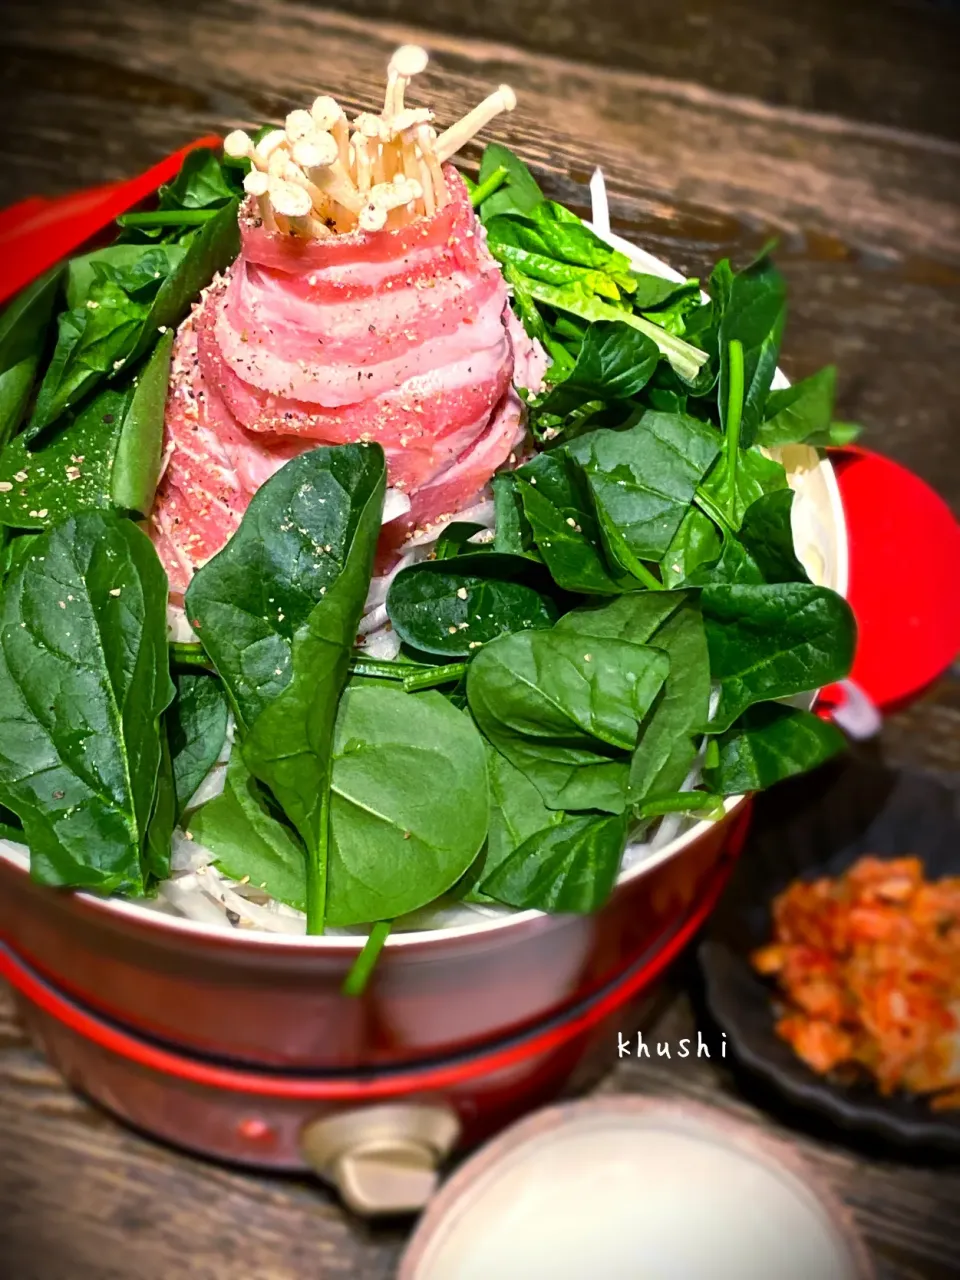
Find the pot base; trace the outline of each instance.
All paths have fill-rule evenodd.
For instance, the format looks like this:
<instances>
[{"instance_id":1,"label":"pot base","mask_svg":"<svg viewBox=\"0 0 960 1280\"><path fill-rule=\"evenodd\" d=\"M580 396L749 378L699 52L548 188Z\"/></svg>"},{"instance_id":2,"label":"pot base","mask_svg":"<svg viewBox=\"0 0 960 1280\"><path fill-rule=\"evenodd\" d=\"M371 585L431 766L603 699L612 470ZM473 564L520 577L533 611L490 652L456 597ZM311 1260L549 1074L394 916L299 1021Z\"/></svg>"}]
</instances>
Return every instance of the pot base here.
<instances>
[{"instance_id":1,"label":"pot base","mask_svg":"<svg viewBox=\"0 0 960 1280\"><path fill-rule=\"evenodd\" d=\"M457 1146L471 1148L528 1111L592 1081L612 1062L617 1050L617 1031L630 1031L654 1010L659 978L696 933L714 905L734 863L725 856L685 918L614 982L556 1018L482 1051L449 1057L409 1070L379 1070L347 1076L336 1072L304 1074L220 1064L167 1048L106 1019L62 993L7 947L0 945L0 975L14 987L18 1009L33 1038L71 1086L138 1130L198 1155L261 1169L301 1172L314 1167L303 1134L324 1118L401 1103L455 1118Z\"/></svg>"}]
</instances>

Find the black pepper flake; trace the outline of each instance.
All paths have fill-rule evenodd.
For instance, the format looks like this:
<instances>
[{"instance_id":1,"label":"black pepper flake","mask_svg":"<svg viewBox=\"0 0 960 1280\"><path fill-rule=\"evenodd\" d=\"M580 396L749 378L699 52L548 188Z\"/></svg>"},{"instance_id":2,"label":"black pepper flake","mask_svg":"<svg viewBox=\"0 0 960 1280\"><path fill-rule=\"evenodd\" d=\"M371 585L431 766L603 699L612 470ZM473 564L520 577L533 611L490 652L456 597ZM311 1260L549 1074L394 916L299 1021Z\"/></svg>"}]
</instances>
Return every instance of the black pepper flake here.
<instances>
[{"instance_id":1,"label":"black pepper flake","mask_svg":"<svg viewBox=\"0 0 960 1280\"><path fill-rule=\"evenodd\" d=\"M108 424L113 423L115 419L115 415L108 413L103 415L102 422Z\"/></svg>"}]
</instances>

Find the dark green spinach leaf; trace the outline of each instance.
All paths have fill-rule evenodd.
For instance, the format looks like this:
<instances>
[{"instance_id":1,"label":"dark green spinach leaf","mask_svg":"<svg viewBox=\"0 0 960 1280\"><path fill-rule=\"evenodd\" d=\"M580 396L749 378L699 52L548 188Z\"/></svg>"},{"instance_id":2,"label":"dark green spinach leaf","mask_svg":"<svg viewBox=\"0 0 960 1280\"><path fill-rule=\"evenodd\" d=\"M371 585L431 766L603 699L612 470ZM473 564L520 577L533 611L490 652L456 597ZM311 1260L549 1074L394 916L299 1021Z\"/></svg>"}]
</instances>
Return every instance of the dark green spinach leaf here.
<instances>
[{"instance_id":1,"label":"dark green spinach leaf","mask_svg":"<svg viewBox=\"0 0 960 1280\"><path fill-rule=\"evenodd\" d=\"M597 910L609 898L619 870L627 833L627 815L566 815L562 822L533 834L483 880L481 888L489 897L520 909L537 909L554 913L587 913Z\"/></svg>"},{"instance_id":2,"label":"dark green spinach leaf","mask_svg":"<svg viewBox=\"0 0 960 1280\"><path fill-rule=\"evenodd\" d=\"M639 726L663 684L669 665L665 654L643 646L605 637L585 637L559 627L551 631L527 631L500 638L479 651L467 671L467 693L470 710L488 741L536 785L548 807L556 809L597 809L617 813L624 809L627 766L622 754L635 748Z\"/></svg>"},{"instance_id":3,"label":"dark green spinach leaf","mask_svg":"<svg viewBox=\"0 0 960 1280\"><path fill-rule=\"evenodd\" d=\"M739 528L747 509L765 494L788 488L785 470L780 462L767 457L756 447L739 450L733 492L729 488L724 457L719 458L697 491L697 503L724 528L732 516L732 528Z\"/></svg>"},{"instance_id":4,"label":"dark green spinach leaf","mask_svg":"<svg viewBox=\"0 0 960 1280\"><path fill-rule=\"evenodd\" d=\"M586 477L576 461L564 448L537 455L514 473L525 519L532 533L541 556L555 582L566 590L600 595L640 589L636 580L620 571L609 567L601 546L600 534Z\"/></svg>"},{"instance_id":5,"label":"dark green spinach leaf","mask_svg":"<svg viewBox=\"0 0 960 1280\"><path fill-rule=\"evenodd\" d=\"M38 539L5 589L0 606L0 797L23 821L34 878L48 884L142 893L145 886L144 837L153 806L161 752L160 717L173 696L166 646L166 578L150 540L134 524L107 513L92 512L71 518Z\"/></svg>"},{"instance_id":6,"label":"dark green spinach leaf","mask_svg":"<svg viewBox=\"0 0 960 1280\"><path fill-rule=\"evenodd\" d=\"M275 899L302 911L306 910L307 900L305 851L295 834L272 814L263 789L246 767L238 750L233 750L228 767L224 791L197 810L190 818L190 832L194 839L215 854L217 866L231 879L239 881L248 876L250 883L264 889Z\"/></svg>"},{"instance_id":7,"label":"dark green spinach leaf","mask_svg":"<svg viewBox=\"0 0 960 1280\"><path fill-rule=\"evenodd\" d=\"M846 739L836 726L805 710L773 703L752 707L716 740L719 751L717 763L704 771L705 782L714 791L723 795L738 795L763 790L783 780L815 768L846 748Z\"/></svg>"},{"instance_id":8,"label":"dark green spinach leaf","mask_svg":"<svg viewBox=\"0 0 960 1280\"><path fill-rule=\"evenodd\" d=\"M113 507L146 516L152 506L161 464L164 412L173 338L172 332L161 340L132 387L124 390L103 389L52 435L32 450L24 433L14 439L0 455L0 491L7 492L7 500L0 509L0 523L20 528L44 528L80 511Z\"/></svg>"},{"instance_id":9,"label":"dark green spinach leaf","mask_svg":"<svg viewBox=\"0 0 960 1280\"><path fill-rule=\"evenodd\" d=\"M386 604L392 626L403 642L422 652L448 657L469 657L482 645L503 634L525 629L550 627L558 617L553 601L528 583L531 565L528 559L493 552L473 553L449 559L421 562L400 571L391 583Z\"/></svg>"},{"instance_id":10,"label":"dark green spinach leaf","mask_svg":"<svg viewBox=\"0 0 960 1280\"><path fill-rule=\"evenodd\" d=\"M223 552L200 572L207 573L220 561L218 572L207 579L202 592L194 595L197 574L186 597L191 616L201 601L209 621L201 626L201 641L220 650L218 665L249 728L243 743L244 761L253 774L268 787L302 837L307 849L307 931L319 934L324 928L330 824L330 787L334 728L340 695L348 679L352 652L371 576L385 494L386 472L383 450L374 444L320 448L291 461L256 494L239 530ZM248 648L239 653L235 636L227 642L221 627L231 608L229 585L243 565L262 554L259 601L251 601L249 589L240 607ZM272 671L264 671L261 652L254 652L251 671L238 670L258 632L279 663ZM297 616L309 611L288 639L284 606ZM283 512L281 528L267 532L269 519L279 509ZM279 691L263 705L264 689L279 684ZM266 498L251 518L254 503L266 492ZM310 609L311 596L320 598ZM258 551L257 536L265 538Z\"/></svg>"},{"instance_id":11,"label":"dark green spinach leaf","mask_svg":"<svg viewBox=\"0 0 960 1280\"><path fill-rule=\"evenodd\" d=\"M702 568L716 563L722 551L721 535L714 521L696 506L691 506L687 510L660 563L661 579L665 587L675 588L690 580Z\"/></svg>"},{"instance_id":12,"label":"dark green spinach leaf","mask_svg":"<svg viewBox=\"0 0 960 1280\"><path fill-rule=\"evenodd\" d=\"M470 882L463 894L463 900L482 903L493 901L480 887L484 879L497 869L511 854L531 836L563 821L564 813L547 808L538 790L525 775L489 744L485 742L490 796L489 827L487 841L482 854L469 870L467 878Z\"/></svg>"},{"instance_id":13,"label":"dark green spinach leaf","mask_svg":"<svg viewBox=\"0 0 960 1280\"><path fill-rule=\"evenodd\" d=\"M395 918L430 903L457 882L478 855L487 835L489 805L484 745L472 720L436 692L411 695L387 687L349 688L343 697L337 722L332 785L328 913L330 923L341 926Z\"/></svg>"},{"instance_id":14,"label":"dark green spinach leaf","mask_svg":"<svg viewBox=\"0 0 960 1280\"><path fill-rule=\"evenodd\" d=\"M596 430L574 441L564 448L583 468L590 488L606 553L623 571L642 579L646 575L641 561L659 561L669 547L703 477L718 454L719 440L714 429L690 416L647 411L633 427L620 431Z\"/></svg>"},{"instance_id":15,"label":"dark green spinach leaf","mask_svg":"<svg viewBox=\"0 0 960 1280\"><path fill-rule=\"evenodd\" d=\"M771 391L765 405L764 418L758 425L756 439L758 444L771 448L793 443L806 443L812 445L825 445L831 443L831 428L836 385L836 366L827 366L815 374L786 388Z\"/></svg>"},{"instance_id":16,"label":"dark green spinach leaf","mask_svg":"<svg viewBox=\"0 0 960 1280\"><path fill-rule=\"evenodd\" d=\"M293 640L346 569L350 554L360 533L365 553L375 517L378 532L385 472L383 454L379 446L356 445L311 450L286 464L255 494L240 526L223 551L195 574L186 597L186 609L197 633L223 679L238 710L242 727L250 728L262 712L290 683ZM350 593L365 598L368 583L360 583L364 562L351 567ZM347 639L352 648L356 624Z\"/></svg>"},{"instance_id":17,"label":"dark green spinach leaf","mask_svg":"<svg viewBox=\"0 0 960 1280\"><path fill-rule=\"evenodd\" d=\"M55 267L23 290L5 309L0 317L0 450L18 430L25 413L45 351L63 273L63 267Z\"/></svg>"},{"instance_id":18,"label":"dark green spinach leaf","mask_svg":"<svg viewBox=\"0 0 960 1280\"><path fill-rule=\"evenodd\" d=\"M801 582L769 585L724 585L704 587L700 598L706 630L712 680L720 683L720 700L707 732L722 733L752 704L815 690L847 676L852 662L856 639L856 624L848 604L833 591Z\"/></svg>"},{"instance_id":19,"label":"dark green spinach leaf","mask_svg":"<svg viewBox=\"0 0 960 1280\"><path fill-rule=\"evenodd\" d=\"M497 143L490 143L485 148L479 171L479 182L483 184L499 167L507 170L506 180L500 188L481 203L479 210L480 219L485 223L498 214L527 214L545 198L527 166L509 149Z\"/></svg>"},{"instance_id":20,"label":"dark green spinach leaf","mask_svg":"<svg viewBox=\"0 0 960 1280\"><path fill-rule=\"evenodd\" d=\"M578 409L584 401L629 400L641 391L655 370L660 358L658 347L647 335L618 322L598 321L588 326L574 366L568 375L537 402L537 410L564 416Z\"/></svg>"},{"instance_id":21,"label":"dark green spinach leaf","mask_svg":"<svg viewBox=\"0 0 960 1280\"><path fill-rule=\"evenodd\" d=\"M185 672L175 675L176 698L168 710L166 719L176 797L176 819L180 819L192 798L217 761L224 746L228 725L228 705L221 683L215 675L202 672Z\"/></svg>"}]
</instances>

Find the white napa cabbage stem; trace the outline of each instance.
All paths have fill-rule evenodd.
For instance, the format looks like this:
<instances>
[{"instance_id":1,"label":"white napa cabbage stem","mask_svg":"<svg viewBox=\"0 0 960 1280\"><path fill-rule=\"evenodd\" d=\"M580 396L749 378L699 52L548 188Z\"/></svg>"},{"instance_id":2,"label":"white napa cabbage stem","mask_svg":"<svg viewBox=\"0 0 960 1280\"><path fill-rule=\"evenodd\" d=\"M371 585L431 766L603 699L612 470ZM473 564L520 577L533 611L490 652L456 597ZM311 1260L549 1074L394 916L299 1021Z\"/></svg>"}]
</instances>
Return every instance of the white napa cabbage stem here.
<instances>
[{"instance_id":1,"label":"white napa cabbage stem","mask_svg":"<svg viewBox=\"0 0 960 1280\"><path fill-rule=\"evenodd\" d=\"M456 522L462 522L479 524L488 529L493 529L495 520L494 503L492 499L485 499L472 507L459 511L436 522L429 527L409 539L404 545L408 550L432 545L449 525Z\"/></svg>"},{"instance_id":2,"label":"white napa cabbage stem","mask_svg":"<svg viewBox=\"0 0 960 1280\"><path fill-rule=\"evenodd\" d=\"M592 227L596 234L605 239L610 236L610 227L609 204L603 175L601 170L598 166L591 177L589 186L591 199L591 217Z\"/></svg>"},{"instance_id":3,"label":"white napa cabbage stem","mask_svg":"<svg viewBox=\"0 0 960 1280\"><path fill-rule=\"evenodd\" d=\"M363 655L378 661L393 661L400 655L401 641L399 636L390 626L384 626L368 635L362 648Z\"/></svg>"},{"instance_id":4,"label":"white napa cabbage stem","mask_svg":"<svg viewBox=\"0 0 960 1280\"><path fill-rule=\"evenodd\" d=\"M408 494L396 488L387 488L385 496L381 524L385 525L406 514L411 510L411 500Z\"/></svg>"},{"instance_id":5,"label":"white napa cabbage stem","mask_svg":"<svg viewBox=\"0 0 960 1280\"><path fill-rule=\"evenodd\" d=\"M183 608L168 602L167 609L167 637L169 642L184 643L192 643L197 641L197 637L190 625L185 612Z\"/></svg>"}]
</instances>

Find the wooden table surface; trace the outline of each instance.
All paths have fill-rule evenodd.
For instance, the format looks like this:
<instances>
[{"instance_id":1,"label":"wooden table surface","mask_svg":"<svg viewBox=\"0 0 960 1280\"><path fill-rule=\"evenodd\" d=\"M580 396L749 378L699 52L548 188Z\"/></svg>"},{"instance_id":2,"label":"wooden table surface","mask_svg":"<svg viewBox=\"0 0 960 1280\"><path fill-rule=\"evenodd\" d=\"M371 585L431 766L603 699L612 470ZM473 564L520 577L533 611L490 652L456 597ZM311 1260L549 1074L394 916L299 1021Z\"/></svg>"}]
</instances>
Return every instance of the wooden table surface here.
<instances>
[{"instance_id":1,"label":"wooden table surface","mask_svg":"<svg viewBox=\"0 0 960 1280\"><path fill-rule=\"evenodd\" d=\"M514 85L520 104L497 132L538 168L551 194L581 209L594 163L607 174L616 228L695 275L726 253L741 261L774 235L793 298L783 367L794 378L834 360L841 370L838 416L865 424L868 444L910 465L960 510L957 383L960 360L960 130L952 88L959 26L956 6L904 0L762 4L757 0L652 0L648 3L499 0L478 7L451 0L345 0L338 12L280 0L167 0L163 3L42 4L10 0L4 6L0 204L130 175L195 135L279 116L321 90L333 92L350 108L368 107L381 93L385 63L395 44L420 39L434 55L421 90L443 120L451 120L502 80ZM12 1280L299 1280L305 1276L378 1280L392 1275L407 1234L401 1226L369 1227L347 1218L332 1198L305 1181L258 1177L204 1163L134 1135L70 1093L26 1041L0 991L0 1273ZM699 1099L788 1136L851 1207L885 1280L942 1280L960 1274L960 1168L844 1140L776 1107L741 1076L689 1059L683 1063L622 1061L600 1088ZM880 748L886 760L933 773L960 787L960 669L954 669L924 700L888 721ZM696 984L689 967L678 972L653 1038L680 1038L696 1022ZM413 15L430 30L403 25Z\"/></svg>"}]
</instances>

